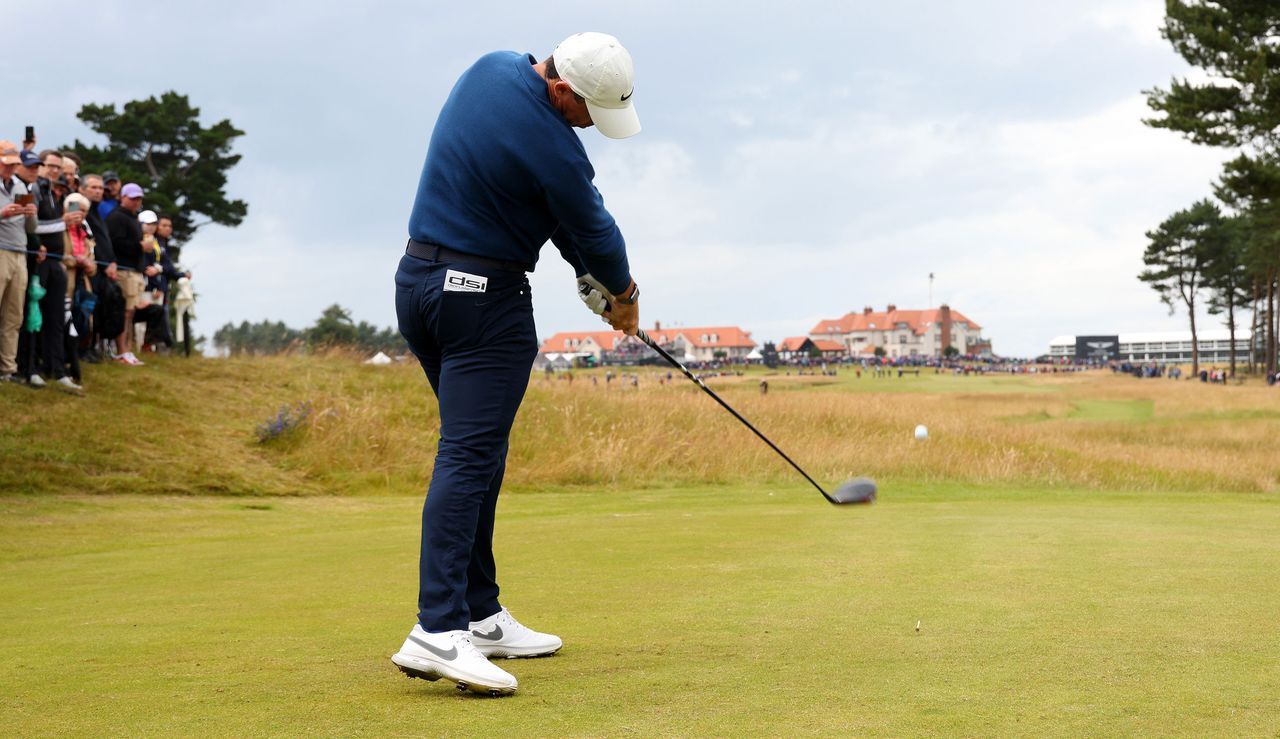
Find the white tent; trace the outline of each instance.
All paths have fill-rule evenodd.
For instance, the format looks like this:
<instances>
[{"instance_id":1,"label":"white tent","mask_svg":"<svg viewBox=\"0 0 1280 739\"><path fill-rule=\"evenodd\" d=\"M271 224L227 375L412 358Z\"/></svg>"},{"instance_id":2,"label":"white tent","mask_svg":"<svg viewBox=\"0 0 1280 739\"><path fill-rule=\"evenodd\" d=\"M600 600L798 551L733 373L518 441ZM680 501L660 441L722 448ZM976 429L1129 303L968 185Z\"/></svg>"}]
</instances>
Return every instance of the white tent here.
<instances>
[{"instance_id":1,"label":"white tent","mask_svg":"<svg viewBox=\"0 0 1280 739\"><path fill-rule=\"evenodd\" d=\"M392 364L393 360L383 352L380 351L372 357L364 361L364 364L381 366Z\"/></svg>"},{"instance_id":2,"label":"white tent","mask_svg":"<svg viewBox=\"0 0 1280 739\"><path fill-rule=\"evenodd\" d=\"M751 352L746 355L745 359L750 360L762 360L763 356L758 348L753 348Z\"/></svg>"}]
</instances>

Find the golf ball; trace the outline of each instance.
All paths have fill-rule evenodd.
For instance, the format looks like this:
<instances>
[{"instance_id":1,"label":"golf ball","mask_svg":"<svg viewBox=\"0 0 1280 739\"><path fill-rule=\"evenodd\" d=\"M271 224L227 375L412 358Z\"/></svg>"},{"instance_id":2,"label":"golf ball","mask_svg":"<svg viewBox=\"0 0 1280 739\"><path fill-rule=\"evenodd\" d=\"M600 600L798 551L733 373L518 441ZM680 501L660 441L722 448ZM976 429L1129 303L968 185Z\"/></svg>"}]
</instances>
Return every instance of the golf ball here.
<instances>
[{"instance_id":1,"label":"golf ball","mask_svg":"<svg viewBox=\"0 0 1280 739\"><path fill-rule=\"evenodd\" d=\"M923 425L916 425L914 432L914 438L921 441L928 439L928 429Z\"/></svg>"}]
</instances>

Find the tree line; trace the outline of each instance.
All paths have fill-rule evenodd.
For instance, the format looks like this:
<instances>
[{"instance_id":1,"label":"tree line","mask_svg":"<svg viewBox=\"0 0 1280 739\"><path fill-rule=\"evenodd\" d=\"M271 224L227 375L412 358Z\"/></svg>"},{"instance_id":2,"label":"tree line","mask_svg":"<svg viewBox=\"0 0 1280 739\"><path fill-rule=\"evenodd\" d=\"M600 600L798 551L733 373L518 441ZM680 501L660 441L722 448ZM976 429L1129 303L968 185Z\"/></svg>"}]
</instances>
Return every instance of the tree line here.
<instances>
[{"instance_id":1,"label":"tree line","mask_svg":"<svg viewBox=\"0 0 1280 739\"><path fill-rule=\"evenodd\" d=\"M329 348L350 348L369 353L381 351L393 355L408 352L407 344L397 330L392 328L379 328L366 322L353 322L350 312L335 303L326 309L312 326L302 329L293 329L282 322L263 321L255 324L244 321L239 324L227 323L216 331L213 337L214 345L232 356L247 355L269 355L287 352L301 352Z\"/></svg>"},{"instance_id":2,"label":"tree line","mask_svg":"<svg viewBox=\"0 0 1280 739\"><path fill-rule=\"evenodd\" d=\"M1230 374L1236 374L1235 336L1244 319L1251 330L1250 371L1260 367L1269 373L1277 372L1277 336L1280 332L1276 307L1280 275L1280 42L1280 4L1263 0L1166 0L1166 19L1161 34L1188 63L1204 72L1208 81L1172 80L1169 87L1145 91L1149 105L1158 115L1144 121L1148 126L1176 131L1195 144L1237 150L1213 186L1213 198L1205 198L1173 214L1146 235L1145 266L1138 278L1153 287L1172 311L1180 305L1188 312L1193 342L1193 372L1200 371L1195 309L1203 303L1211 314L1222 315L1231 335Z\"/></svg>"}]
</instances>

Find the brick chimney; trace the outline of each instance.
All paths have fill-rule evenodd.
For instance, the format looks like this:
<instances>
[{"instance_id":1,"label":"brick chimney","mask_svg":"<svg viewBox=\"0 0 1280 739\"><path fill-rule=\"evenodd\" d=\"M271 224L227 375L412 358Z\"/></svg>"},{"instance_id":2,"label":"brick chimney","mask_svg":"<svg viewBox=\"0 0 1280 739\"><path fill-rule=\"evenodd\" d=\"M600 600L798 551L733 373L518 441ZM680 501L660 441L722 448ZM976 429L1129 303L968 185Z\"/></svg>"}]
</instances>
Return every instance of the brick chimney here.
<instances>
[{"instance_id":1,"label":"brick chimney","mask_svg":"<svg viewBox=\"0 0 1280 739\"><path fill-rule=\"evenodd\" d=\"M873 309L871 306L867 306L865 307L864 308L864 315L869 315L873 313Z\"/></svg>"},{"instance_id":2,"label":"brick chimney","mask_svg":"<svg viewBox=\"0 0 1280 739\"><path fill-rule=\"evenodd\" d=\"M947 304L942 304L939 310L939 321L941 325L940 348L940 352L945 352L946 348L952 345L952 321L951 310Z\"/></svg>"},{"instance_id":3,"label":"brick chimney","mask_svg":"<svg viewBox=\"0 0 1280 739\"><path fill-rule=\"evenodd\" d=\"M661 326L660 321L655 321L654 326L654 331L659 331L661 330Z\"/></svg>"},{"instance_id":4,"label":"brick chimney","mask_svg":"<svg viewBox=\"0 0 1280 739\"><path fill-rule=\"evenodd\" d=\"M887 308L887 312L891 313L895 311L896 311L896 305L894 304L888 304Z\"/></svg>"}]
</instances>

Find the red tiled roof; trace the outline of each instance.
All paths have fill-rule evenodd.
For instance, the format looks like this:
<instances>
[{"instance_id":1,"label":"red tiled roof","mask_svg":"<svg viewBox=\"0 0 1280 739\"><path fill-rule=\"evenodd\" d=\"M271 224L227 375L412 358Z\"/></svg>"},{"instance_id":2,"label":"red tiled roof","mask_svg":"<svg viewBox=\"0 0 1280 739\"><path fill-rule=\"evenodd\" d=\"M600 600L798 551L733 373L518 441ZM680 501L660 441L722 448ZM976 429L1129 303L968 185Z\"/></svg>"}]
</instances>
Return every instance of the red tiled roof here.
<instances>
[{"instance_id":1,"label":"red tiled roof","mask_svg":"<svg viewBox=\"0 0 1280 739\"><path fill-rule=\"evenodd\" d=\"M685 341L695 347L753 348L757 343L750 338L750 333L738 327L725 327L698 327L646 330L647 334L659 345L666 345L675 341L676 337L683 336ZM620 331L587 331L585 332L560 332L547 339L538 350L542 353L580 351L582 346L569 346L568 341L575 338L580 343L589 338L597 345L607 350L613 350L626 336ZM704 335L709 336L706 341L701 340ZM711 335L716 337L714 341L710 340Z\"/></svg>"},{"instance_id":2,"label":"red tiled roof","mask_svg":"<svg viewBox=\"0 0 1280 739\"><path fill-rule=\"evenodd\" d=\"M823 352L837 352L844 351L845 347L841 344L837 342L828 340L814 340L814 346Z\"/></svg>"},{"instance_id":3,"label":"red tiled roof","mask_svg":"<svg viewBox=\"0 0 1280 739\"><path fill-rule=\"evenodd\" d=\"M581 344L589 338L597 345L607 350L612 350L624 336L621 332L611 331L590 331L586 332L560 332L545 340L539 350L541 353L562 352L573 352L582 350ZM578 345L570 346L568 342L572 339L577 339Z\"/></svg>"},{"instance_id":4,"label":"red tiled roof","mask_svg":"<svg viewBox=\"0 0 1280 739\"><path fill-rule=\"evenodd\" d=\"M906 323L915 334L920 335L925 333L929 325L941 322L941 309L927 309L925 310L900 310L877 312L851 312L838 319L830 319L821 321L811 330L810 334L845 334L857 331L880 330L890 330L900 323ZM980 326L955 309L951 309L951 318L953 323L967 323L972 329L981 330Z\"/></svg>"},{"instance_id":5,"label":"red tiled roof","mask_svg":"<svg viewBox=\"0 0 1280 739\"><path fill-rule=\"evenodd\" d=\"M658 329L647 331L648 335L657 342L673 341L678 336L682 336L691 344L696 347L735 347L752 348L756 346L756 342L751 339L750 333L738 327L728 326L718 327L695 327L668 329ZM705 341L701 340L705 334L709 338ZM710 336L716 336L715 341L711 340Z\"/></svg>"},{"instance_id":6,"label":"red tiled roof","mask_svg":"<svg viewBox=\"0 0 1280 739\"><path fill-rule=\"evenodd\" d=\"M781 352L798 352L805 342L809 340L807 336L800 336L798 337L789 337L785 339L777 345L776 349Z\"/></svg>"}]
</instances>

